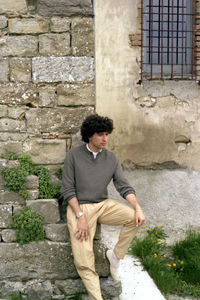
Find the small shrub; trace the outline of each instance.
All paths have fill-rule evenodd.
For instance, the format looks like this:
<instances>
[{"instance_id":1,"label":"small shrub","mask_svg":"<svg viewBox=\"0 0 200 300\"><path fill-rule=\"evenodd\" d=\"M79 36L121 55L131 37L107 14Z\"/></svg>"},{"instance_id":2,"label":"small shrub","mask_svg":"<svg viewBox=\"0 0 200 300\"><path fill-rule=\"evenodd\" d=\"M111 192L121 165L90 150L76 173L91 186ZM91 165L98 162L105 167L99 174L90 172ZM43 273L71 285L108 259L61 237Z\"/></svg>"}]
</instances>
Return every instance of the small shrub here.
<instances>
[{"instance_id":1,"label":"small shrub","mask_svg":"<svg viewBox=\"0 0 200 300\"><path fill-rule=\"evenodd\" d=\"M29 175L35 175L39 177L39 197L42 199L49 199L54 198L61 199L60 187L52 185L49 171L43 166L36 166L28 154L24 154L18 155L12 152L6 155L6 158L9 159L13 158L18 160L20 162L20 166L14 167L7 167L3 168L2 173L4 180L4 185L11 191L17 192L21 194L25 199L28 199L29 195L27 190L25 186L26 178ZM61 174L61 171L58 172Z\"/></svg>"},{"instance_id":2,"label":"small shrub","mask_svg":"<svg viewBox=\"0 0 200 300\"><path fill-rule=\"evenodd\" d=\"M19 192L20 190L24 190L25 188L26 176L26 172L24 172L24 170L19 167L5 167L4 169L3 167L2 173L4 180L4 185L10 190L15 192Z\"/></svg>"},{"instance_id":3,"label":"small shrub","mask_svg":"<svg viewBox=\"0 0 200 300\"><path fill-rule=\"evenodd\" d=\"M43 217L37 212L33 211L28 207L23 207L21 212L19 213L14 213L13 220L13 221L10 225L11 228L15 228L16 230L16 241L21 244L25 244L29 243L33 241L37 241L44 240L45 236L43 226L44 222L43 221Z\"/></svg>"},{"instance_id":4,"label":"small shrub","mask_svg":"<svg viewBox=\"0 0 200 300\"><path fill-rule=\"evenodd\" d=\"M158 226L147 231L147 236L143 238L135 238L134 243L130 248L131 253L139 257L143 265L153 279L160 290L164 294L172 293L187 296L191 296L200 297L200 263L199 259L200 255L200 233L197 233L190 231L185 240L177 243L174 246L168 247L165 241L167 236L161 226Z\"/></svg>"},{"instance_id":5,"label":"small shrub","mask_svg":"<svg viewBox=\"0 0 200 300\"><path fill-rule=\"evenodd\" d=\"M17 154L14 152L11 152L7 153L3 155L2 156L3 159L12 160L18 160L18 154Z\"/></svg>"},{"instance_id":6,"label":"small shrub","mask_svg":"<svg viewBox=\"0 0 200 300\"><path fill-rule=\"evenodd\" d=\"M34 170L34 175L38 176L39 178L39 196L41 199L45 199L58 198L58 196L60 188L55 186L52 183L51 185L49 170L42 166L36 166Z\"/></svg>"},{"instance_id":7,"label":"small shrub","mask_svg":"<svg viewBox=\"0 0 200 300\"><path fill-rule=\"evenodd\" d=\"M12 295L11 293L10 300L21 300L21 296L20 293L13 293Z\"/></svg>"},{"instance_id":8,"label":"small shrub","mask_svg":"<svg viewBox=\"0 0 200 300\"><path fill-rule=\"evenodd\" d=\"M187 235L185 240L176 243L172 248L172 252L174 256L177 260L177 266L176 270L180 275L183 281L185 281L191 284L200 284L200 233L198 233L193 231L189 231ZM181 266L180 262L182 262Z\"/></svg>"},{"instance_id":9,"label":"small shrub","mask_svg":"<svg viewBox=\"0 0 200 300\"><path fill-rule=\"evenodd\" d=\"M56 175L58 179L59 178L61 181L62 179L62 174L63 170L64 169L60 168L55 172L55 177Z\"/></svg>"}]
</instances>

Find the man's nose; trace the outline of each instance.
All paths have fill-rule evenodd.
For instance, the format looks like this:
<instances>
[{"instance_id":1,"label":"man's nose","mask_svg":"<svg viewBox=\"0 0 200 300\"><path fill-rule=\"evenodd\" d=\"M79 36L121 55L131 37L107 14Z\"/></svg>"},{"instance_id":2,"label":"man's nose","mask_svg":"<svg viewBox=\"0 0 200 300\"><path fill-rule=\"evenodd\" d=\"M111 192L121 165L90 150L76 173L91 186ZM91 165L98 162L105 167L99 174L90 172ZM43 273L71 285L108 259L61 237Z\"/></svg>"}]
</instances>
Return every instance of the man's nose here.
<instances>
[{"instance_id":1,"label":"man's nose","mask_svg":"<svg viewBox=\"0 0 200 300\"><path fill-rule=\"evenodd\" d=\"M108 136L106 135L107 134L103 135L103 140L106 141L107 141Z\"/></svg>"}]
</instances>

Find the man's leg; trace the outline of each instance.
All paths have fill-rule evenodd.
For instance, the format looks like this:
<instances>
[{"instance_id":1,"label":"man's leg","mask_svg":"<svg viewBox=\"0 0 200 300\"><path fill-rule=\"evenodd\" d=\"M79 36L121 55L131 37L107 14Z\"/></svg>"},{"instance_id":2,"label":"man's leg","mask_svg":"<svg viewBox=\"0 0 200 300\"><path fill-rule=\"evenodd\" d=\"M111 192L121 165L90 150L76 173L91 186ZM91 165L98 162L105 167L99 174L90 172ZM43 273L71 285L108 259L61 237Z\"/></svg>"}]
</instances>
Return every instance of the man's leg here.
<instances>
[{"instance_id":1,"label":"man's leg","mask_svg":"<svg viewBox=\"0 0 200 300\"><path fill-rule=\"evenodd\" d=\"M116 245L115 244L114 252L118 259L120 259L124 258L131 241L136 234L138 230L135 223L135 212L133 208L125 204L109 199L107 199L104 204L103 210L101 214L98 219L98 222L103 224L116 226L121 225L123 225L122 229L121 229L118 241Z\"/></svg>"},{"instance_id":2,"label":"man's leg","mask_svg":"<svg viewBox=\"0 0 200 300\"><path fill-rule=\"evenodd\" d=\"M88 221L89 229L90 231L89 236L87 241L81 241L76 239L74 233L77 227L77 220L75 215L70 206L68 206L67 211L67 222L70 234L71 240L72 251L74 256L74 263L79 274L92 300L103 300L101 293L100 286L99 277L95 270L95 262L93 250L93 240L95 233L96 229L97 215L95 211L98 204L85 204L80 206L85 215Z\"/></svg>"}]
</instances>

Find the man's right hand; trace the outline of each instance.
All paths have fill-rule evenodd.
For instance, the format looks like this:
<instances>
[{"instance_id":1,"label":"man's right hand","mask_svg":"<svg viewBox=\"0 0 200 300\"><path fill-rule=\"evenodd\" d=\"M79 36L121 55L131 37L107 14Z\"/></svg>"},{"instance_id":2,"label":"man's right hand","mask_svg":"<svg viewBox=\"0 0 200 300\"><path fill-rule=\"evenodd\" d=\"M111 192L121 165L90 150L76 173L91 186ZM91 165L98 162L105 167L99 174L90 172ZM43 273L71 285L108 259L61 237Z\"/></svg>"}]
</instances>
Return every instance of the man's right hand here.
<instances>
[{"instance_id":1,"label":"man's right hand","mask_svg":"<svg viewBox=\"0 0 200 300\"><path fill-rule=\"evenodd\" d=\"M89 235L89 228L85 215L83 215L78 219L77 228L77 229L75 233L76 238L81 241L87 240Z\"/></svg>"}]
</instances>

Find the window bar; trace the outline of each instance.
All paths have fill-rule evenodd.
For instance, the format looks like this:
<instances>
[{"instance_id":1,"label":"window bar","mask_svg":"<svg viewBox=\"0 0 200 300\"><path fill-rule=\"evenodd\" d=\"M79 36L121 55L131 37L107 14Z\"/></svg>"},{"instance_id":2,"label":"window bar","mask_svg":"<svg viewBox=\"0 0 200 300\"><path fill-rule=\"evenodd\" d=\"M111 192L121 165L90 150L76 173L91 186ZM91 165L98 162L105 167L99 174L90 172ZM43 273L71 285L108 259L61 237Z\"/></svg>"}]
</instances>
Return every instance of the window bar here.
<instances>
[{"instance_id":1,"label":"window bar","mask_svg":"<svg viewBox=\"0 0 200 300\"><path fill-rule=\"evenodd\" d=\"M184 52L186 52L186 49L184 49L184 3L185 5L184 0L182 0L182 55L181 70L181 77L183 80L184 65ZM186 45L185 46L186 48Z\"/></svg>"},{"instance_id":2,"label":"window bar","mask_svg":"<svg viewBox=\"0 0 200 300\"><path fill-rule=\"evenodd\" d=\"M161 15L160 17L161 10L160 12L161 8L160 3L161 0L159 0L158 15L158 62L156 63L160 64L160 47L161 47L160 42L161 36L160 31L161 27L160 29L161 25L160 27L161 23Z\"/></svg>"},{"instance_id":3,"label":"window bar","mask_svg":"<svg viewBox=\"0 0 200 300\"><path fill-rule=\"evenodd\" d=\"M164 40L163 36L164 32L163 31L163 23L164 25L163 21L164 17L164 13L163 0L161 0L162 9L161 16L161 78L163 81L163 38Z\"/></svg>"},{"instance_id":4,"label":"window bar","mask_svg":"<svg viewBox=\"0 0 200 300\"><path fill-rule=\"evenodd\" d=\"M176 39L176 47L177 45L176 54L176 64L178 64L179 60L179 9L180 3L179 5L179 0L177 0L177 9L176 7L177 11L177 24L176 28L177 26Z\"/></svg>"},{"instance_id":5,"label":"window bar","mask_svg":"<svg viewBox=\"0 0 200 300\"><path fill-rule=\"evenodd\" d=\"M153 8L152 1L154 0L150 0L149 11L150 9L149 13L150 11L150 58L151 74L151 80L153 77L153 12L152 14L153 10Z\"/></svg>"},{"instance_id":6,"label":"window bar","mask_svg":"<svg viewBox=\"0 0 200 300\"><path fill-rule=\"evenodd\" d=\"M174 52L173 54L174 45L173 41L174 37L173 32L174 19L173 15L174 11L174 0L172 0L172 17L171 15L172 19L171 25L172 27L172 35L171 42L172 46L171 57L171 79L173 79L173 60Z\"/></svg>"},{"instance_id":7,"label":"window bar","mask_svg":"<svg viewBox=\"0 0 200 300\"><path fill-rule=\"evenodd\" d=\"M192 77L192 81L194 78L194 59L195 43L195 27L194 29L195 23L195 10L194 1L192 1L192 59L191 63L192 71L191 69Z\"/></svg>"},{"instance_id":8,"label":"window bar","mask_svg":"<svg viewBox=\"0 0 200 300\"><path fill-rule=\"evenodd\" d=\"M169 65L169 60L170 46L170 0L168 0L168 29L167 44L167 62Z\"/></svg>"},{"instance_id":9,"label":"window bar","mask_svg":"<svg viewBox=\"0 0 200 300\"><path fill-rule=\"evenodd\" d=\"M143 79L143 57L144 53L143 52L143 47L144 41L143 42L144 35L143 37L144 25L144 13L143 15L144 9L143 0L141 0L141 83Z\"/></svg>"}]
</instances>

